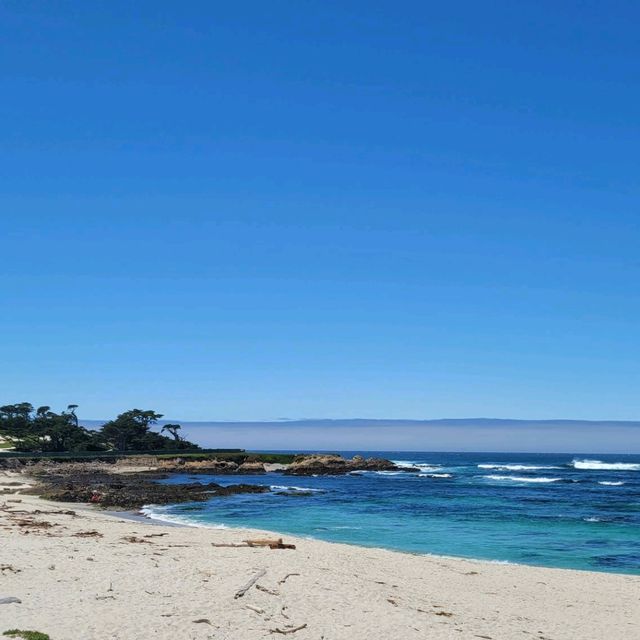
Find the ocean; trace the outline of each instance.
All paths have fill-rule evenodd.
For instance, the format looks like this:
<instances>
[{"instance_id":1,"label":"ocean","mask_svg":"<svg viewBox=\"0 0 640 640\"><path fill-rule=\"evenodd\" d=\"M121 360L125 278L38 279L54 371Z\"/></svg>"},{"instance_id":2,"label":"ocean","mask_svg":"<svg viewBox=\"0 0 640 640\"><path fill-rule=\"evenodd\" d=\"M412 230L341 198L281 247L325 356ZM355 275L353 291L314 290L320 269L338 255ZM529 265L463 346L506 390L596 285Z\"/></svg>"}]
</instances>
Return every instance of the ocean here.
<instances>
[{"instance_id":1,"label":"ocean","mask_svg":"<svg viewBox=\"0 0 640 640\"><path fill-rule=\"evenodd\" d=\"M246 483L271 485L272 493L248 494L213 499L208 502L144 508L148 517L198 526L258 528L324 540L424 554L435 554L494 561L597 571L640 574L640 456L599 455L472 453L358 452L339 452L349 457L356 454L385 457L401 465L419 466L420 472L359 472L344 476L297 477L274 473L254 476L176 475L164 482L217 482L222 485Z\"/></svg>"}]
</instances>

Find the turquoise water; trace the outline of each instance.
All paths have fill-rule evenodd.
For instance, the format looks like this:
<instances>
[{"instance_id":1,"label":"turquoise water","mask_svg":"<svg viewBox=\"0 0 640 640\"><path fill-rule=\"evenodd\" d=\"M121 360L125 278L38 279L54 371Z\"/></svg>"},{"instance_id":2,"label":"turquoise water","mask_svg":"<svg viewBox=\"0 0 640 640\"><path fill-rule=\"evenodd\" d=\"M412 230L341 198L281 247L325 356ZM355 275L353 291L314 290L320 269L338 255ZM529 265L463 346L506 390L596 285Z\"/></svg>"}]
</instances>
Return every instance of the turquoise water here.
<instances>
[{"instance_id":1,"label":"turquoise water","mask_svg":"<svg viewBox=\"0 0 640 640\"><path fill-rule=\"evenodd\" d=\"M208 502L148 508L151 517L209 526L245 526L334 541L406 551L557 567L640 574L640 456L574 456L562 454L489 454L377 452L384 457L406 464L420 464L420 473L361 473L335 477L296 477L273 473L266 476L175 476L165 482L217 482L224 485L242 482L271 485L273 493L215 498Z\"/></svg>"}]
</instances>

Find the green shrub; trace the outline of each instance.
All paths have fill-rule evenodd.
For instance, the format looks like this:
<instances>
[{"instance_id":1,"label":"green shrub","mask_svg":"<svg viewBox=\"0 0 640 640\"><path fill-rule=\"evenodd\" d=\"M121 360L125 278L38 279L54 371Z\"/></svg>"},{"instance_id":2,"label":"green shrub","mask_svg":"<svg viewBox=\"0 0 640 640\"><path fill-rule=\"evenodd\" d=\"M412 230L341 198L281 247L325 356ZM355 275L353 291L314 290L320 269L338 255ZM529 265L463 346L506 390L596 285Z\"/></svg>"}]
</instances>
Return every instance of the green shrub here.
<instances>
[{"instance_id":1,"label":"green shrub","mask_svg":"<svg viewBox=\"0 0 640 640\"><path fill-rule=\"evenodd\" d=\"M21 638L24 640L51 640L49 635L41 632L29 630L22 630L14 629L3 632L3 636L15 638Z\"/></svg>"}]
</instances>

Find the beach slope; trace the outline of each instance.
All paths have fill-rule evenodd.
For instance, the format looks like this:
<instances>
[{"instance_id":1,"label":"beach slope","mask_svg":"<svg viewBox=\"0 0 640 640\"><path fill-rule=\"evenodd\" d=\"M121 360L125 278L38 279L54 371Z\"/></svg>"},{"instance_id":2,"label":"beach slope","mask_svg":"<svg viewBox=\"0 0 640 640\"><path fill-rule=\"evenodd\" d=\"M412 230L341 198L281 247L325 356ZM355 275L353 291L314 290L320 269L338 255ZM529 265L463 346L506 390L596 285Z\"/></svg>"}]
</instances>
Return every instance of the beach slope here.
<instances>
[{"instance_id":1,"label":"beach slope","mask_svg":"<svg viewBox=\"0 0 640 640\"><path fill-rule=\"evenodd\" d=\"M0 496L0 599L13 596L21 601L0 605L0 633L12 628L33 629L48 633L52 640L92 640L181 639L252 640L285 636L297 640L477 639L506 640L533 638L540 640L568 640L637 639L640 632L640 577L498 564L408 554L288 537L284 541L296 544L296 550L212 546L265 536L265 532L166 526L114 516L88 507L47 502L29 494ZM261 575L242 597L233 596L256 575Z\"/></svg>"}]
</instances>

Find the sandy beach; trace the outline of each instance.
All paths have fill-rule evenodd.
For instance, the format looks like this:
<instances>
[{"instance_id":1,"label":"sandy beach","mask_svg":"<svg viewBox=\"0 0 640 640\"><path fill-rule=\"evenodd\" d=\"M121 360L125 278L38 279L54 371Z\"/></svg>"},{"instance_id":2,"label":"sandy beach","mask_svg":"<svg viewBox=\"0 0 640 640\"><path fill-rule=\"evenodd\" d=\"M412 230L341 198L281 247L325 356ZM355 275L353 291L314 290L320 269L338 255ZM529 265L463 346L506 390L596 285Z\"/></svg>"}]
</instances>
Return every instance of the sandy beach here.
<instances>
[{"instance_id":1,"label":"sandy beach","mask_svg":"<svg viewBox=\"0 0 640 640\"><path fill-rule=\"evenodd\" d=\"M470 639L512 640L517 637L544 640L635 640L640 635L640 577L499 564L400 553L284 536L285 541L297 545L295 550L212 546L266 536L265 531L180 527L133 520L82 505L47 502L35 496L17 493L0 496L0 598L17 597L20 603L0 604L0 633L12 628L33 629L50 634L52 640L88 640L183 639L250 640L286 636L297 640ZM6 473L0 482L18 492L25 477ZM261 575L242 597L233 596L256 575Z\"/></svg>"}]
</instances>

